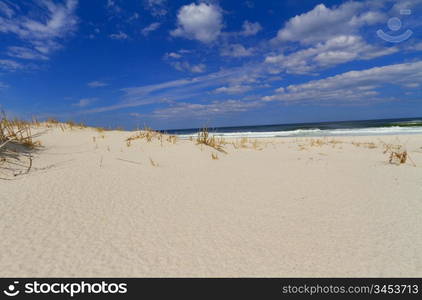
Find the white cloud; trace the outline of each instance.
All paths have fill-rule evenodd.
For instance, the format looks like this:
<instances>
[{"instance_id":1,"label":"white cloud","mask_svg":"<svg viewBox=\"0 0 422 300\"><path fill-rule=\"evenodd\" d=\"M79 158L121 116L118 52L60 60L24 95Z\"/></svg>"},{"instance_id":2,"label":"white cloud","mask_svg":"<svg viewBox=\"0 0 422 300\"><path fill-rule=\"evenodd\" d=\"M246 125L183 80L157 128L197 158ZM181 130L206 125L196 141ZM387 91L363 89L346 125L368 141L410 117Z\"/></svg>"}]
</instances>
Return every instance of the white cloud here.
<instances>
[{"instance_id":1,"label":"white cloud","mask_svg":"<svg viewBox=\"0 0 422 300\"><path fill-rule=\"evenodd\" d=\"M115 0L107 0L107 4L106 5L107 9L108 9L112 12L117 14L121 13L122 9L116 2Z\"/></svg>"},{"instance_id":2,"label":"white cloud","mask_svg":"<svg viewBox=\"0 0 422 300\"><path fill-rule=\"evenodd\" d=\"M222 14L221 10L218 6L211 4L203 3L197 4L193 3L181 7L178 13L177 20L177 28L169 33L175 37L181 37L198 40L204 43L209 43L215 41L220 34L223 26L222 21Z\"/></svg>"},{"instance_id":3,"label":"white cloud","mask_svg":"<svg viewBox=\"0 0 422 300\"><path fill-rule=\"evenodd\" d=\"M47 56L37 51L30 48L24 47L9 47L7 53L8 56L22 59L37 60L48 60Z\"/></svg>"},{"instance_id":4,"label":"white cloud","mask_svg":"<svg viewBox=\"0 0 422 300\"><path fill-rule=\"evenodd\" d=\"M195 99L204 95L204 89L211 88L215 88L225 83L229 82L231 78L241 78L242 76L246 76L244 70L235 70L222 70L217 72L188 79L180 79L156 84L125 88L121 90L124 94L123 98L120 102L113 105L101 107L85 111L85 113L96 113L115 110L123 108L136 107L156 103L167 103L178 100Z\"/></svg>"},{"instance_id":5,"label":"white cloud","mask_svg":"<svg viewBox=\"0 0 422 300\"><path fill-rule=\"evenodd\" d=\"M287 21L284 27L278 31L275 41L297 41L306 44L324 41L340 35L351 35L355 34L359 28L365 25L371 25L386 21L386 16L377 10L371 10L367 3L349 1L337 7L329 8L322 4L317 5L314 9L306 13L294 17Z\"/></svg>"},{"instance_id":6,"label":"white cloud","mask_svg":"<svg viewBox=\"0 0 422 300\"><path fill-rule=\"evenodd\" d=\"M169 52L170 53L166 53L164 56L165 59L173 58L174 59L178 59L182 57L182 55L178 53L174 52Z\"/></svg>"},{"instance_id":7,"label":"white cloud","mask_svg":"<svg viewBox=\"0 0 422 300\"><path fill-rule=\"evenodd\" d=\"M26 68L21 64L15 61L11 60L6 60L2 59L4 60L0 60L0 69L2 69L8 71L14 71L18 70Z\"/></svg>"},{"instance_id":8,"label":"white cloud","mask_svg":"<svg viewBox=\"0 0 422 300\"><path fill-rule=\"evenodd\" d=\"M0 1L0 12L8 18L10 18L15 15L14 9L10 7L7 3Z\"/></svg>"},{"instance_id":9,"label":"white cloud","mask_svg":"<svg viewBox=\"0 0 422 300\"><path fill-rule=\"evenodd\" d=\"M242 30L240 33L241 35L245 36L249 36L256 35L261 29L262 31L262 26L257 22L253 22L245 21L244 22L242 26Z\"/></svg>"},{"instance_id":10,"label":"white cloud","mask_svg":"<svg viewBox=\"0 0 422 300\"><path fill-rule=\"evenodd\" d=\"M90 105L96 101L97 101L97 98L83 98L81 99L77 102L73 104L73 106L82 107L86 107Z\"/></svg>"},{"instance_id":11,"label":"white cloud","mask_svg":"<svg viewBox=\"0 0 422 300\"><path fill-rule=\"evenodd\" d=\"M388 4L393 4L391 11L394 14L400 13L401 10L406 9L412 9L416 7L417 6L422 4L422 0L398 0L400 1L394 0L388 0L390 1L384 0L388 2Z\"/></svg>"},{"instance_id":12,"label":"white cloud","mask_svg":"<svg viewBox=\"0 0 422 300\"><path fill-rule=\"evenodd\" d=\"M206 65L201 63L199 64L191 64L188 62L184 61L184 62L177 61L175 62L171 62L170 64L176 69L180 71L187 71L193 73L201 73L205 71L206 69Z\"/></svg>"},{"instance_id":13,"label":"white cloud","mask_svg":"<svg viewBox=\"0 0 422 300\"><path fill-rule=\"evenodd\" d=\"M213 91L216 93L235 94L237 94L244 93L252 89L252 87L248 85L234 85L230 86L225 86L218 88Z\"/></svg>"},{"instance_id":14,"label":"white cloud","mask_svg":"<svg viewBox=\"0 0 422 300\"><path fill-rule=\"evenodd\" d=\"M244 5L249 8L254 8L255 6L254 2L250 0L248 0L244 2Z\"/></svg>"},{"instance_id":15,"label":"white cloud","mask_svg":"<svg viewBox=\"0 0 422 300\"><path fill-rule=\"evenodd\" d=\"M43 59L47 55L56 50L62 48L61 40L76 30L77 20L75 12L78 2L77 0L69 0L59 3L47 0L41 0L36 2L37 6L31 6L30 14L26 16L17 15L23 11L17 5L11 6L2 1L2 10L5 16L0 16L0 33L7 34L14 34L20 39L33 47L35 51L41 52L44 56L40 55L38 58Z\"/></svg>"},{"instance_id":16,"label":"white cloud","mask_svg":"<svg viewBox=\"0 0 422 300\"><path fill-rule=\"evenodd\" d=\"M140 19L138 18L140 17L139 14L137 12L133 13L133 14L128 20L128 22L132 22L134 20Z\"/></svg>"},{"instance_id":17,"label":"white cloud","mask_svg":"<svg viewBox=\"0 0 422 300\"><path fill-rule=\"evenodd\" d=\"M226 100L224 101L216 101L206 104L190 103L182 102L166 108L153 111L152 117L159 118L179 118L187 115L195 117L200 117L212 115L219 115L223 114L244 112L248 110L262 106L262 102L254 101Z\"/></svg>"},{"instance_id":18,"label":"white cloud","mask_svg":"<svg viewBox=\"0 0 422 300\"><path fill-rule=\"evenodd\" d=\"M154 31L158 29L159 28L161 24L157 22L153 22L155 23L152 23L141 30L141 34L145 36L149 35L149 33Z\"/></svg>"},{"instance_id":19,"label":"white cloud","mask_svg":"<svg viewBox=\"0 0 422 300\"><path fill-rule=\"evenodd\" d=\"M422 82L422 61L418 62L398 64L372 68L359 71L351 71L334 76L312 81L306 83L282 87L276 90L277 94L263 97L263 101L271 101L275 100L284 101L323 101L327 100L336 101L369 101L378 97L382 94L384 85L397 85L407 87L411 84Z\"/></svg>"},{"instance_id":20,"label":"white cloud","mask_svg":"<svg viewBox=\"0 0 422 300\"><path fill-rule=\"evenodd\" d=\"M119 40L123 40L128 39L128 35L125 33L121 31L117 32L119 33L110 34L109 37L112 39Z\"/></svg>"},{"instance_id":21,"label":"white cloud","mask_svg":"<svg viewBox=\"0 0 422 300\"><path fill-rule=\"evenodd\" d=\"M411 83L407 83L403 85L404 87L409 88L413 88L411 89L415 88L419 88L421 85L420 83L416 82L409 82Z\"/></svg>"},{"instance_id":22,"label":"white cloud","mask_svg":"<svg viewBox=\"0 0 422 300\"><path fill-rule=\"evenodd\" d=\"M253 55L253 50L252 48L246 49L243 45L239 44L231 44L226 46L221 49L220 54L223 56L240 57L244 57Z\"/></svg>"},{"instance_id":23,"label":"white cloud","mask_svg":"<svg viewBox=\"0 0 422 300\"><path fill-rule=\"evenodd\" d=\"M324 42L320 42L313 47L297 51L287 55L282 54L274 55L270 55L265 58L265 62L276 66L282 71L298 74L304 74L312 72L317 69L325 68L344 63L356 60L366 60L381 56L392 54L398 51L396 47L384 48L380 48L367 44L360 36L352 35L345 35L343 36L336 36Z\"/></svg>"},{"instance_id":24,"label":"white cloud","mask_svg":"<svg viewBox=\"0 0 422 300\"><path fill-rule=\"evenodd\" d=\"M168 1L164 0L146 0L145 3L145 8L150 11L151 14L156 17L160 17L165 16L168 12L167 6L166 3Z\"/></svg>"},{"instance_id":25,"label":"white cloud","mask_svg":"<svg viewBox=\"0 0 422 300\"><path fill-rule=\"evenodd\" d=\"M97 87L103 87L108 85L107 83L100 81L91 81L93 82L89 82L87 85L90 87L96 88Z\"/></svg>"},{"instance_id":26,"label":"white cloud","mask_svg":"<svg viewBox=\"0 0 422 300\"><path fill-rule=\"evenodd\" d=\"M421 42L417 43L417 44L410 47L410 50L418 51L422 51L422 42Z\"/></svg>"}]
</instances>

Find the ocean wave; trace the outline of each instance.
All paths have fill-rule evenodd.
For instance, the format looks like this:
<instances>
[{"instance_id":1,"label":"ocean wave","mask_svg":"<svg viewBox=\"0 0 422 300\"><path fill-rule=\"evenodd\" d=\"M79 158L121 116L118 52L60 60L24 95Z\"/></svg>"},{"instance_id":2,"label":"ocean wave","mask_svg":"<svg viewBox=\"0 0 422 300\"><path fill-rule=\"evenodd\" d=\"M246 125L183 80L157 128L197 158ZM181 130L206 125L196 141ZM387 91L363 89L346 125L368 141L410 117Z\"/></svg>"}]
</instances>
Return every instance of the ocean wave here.
<instances>
[{"instance_id":1,"label":"ocean wave","mask_svg":"<svg viewBox=\"0 0 422 300\"><path fill-rule=\"evenodd\" d=\"M389 127L362 128L342 129L317 129L319 128L311 129L301 129L281 131L255 132L251 131L245 132L210 132L211 136L230 138L240 138L244 137L251 138L261 138L284 137L310 137L333 136L357 136L380 135L410 134L422 134L422 126L417 127L415 126L393 126ZM183 134L177 135L183 139L187 139L191 137L197 137L196 132L191 134Z\"/></svg>"}]
</instances>

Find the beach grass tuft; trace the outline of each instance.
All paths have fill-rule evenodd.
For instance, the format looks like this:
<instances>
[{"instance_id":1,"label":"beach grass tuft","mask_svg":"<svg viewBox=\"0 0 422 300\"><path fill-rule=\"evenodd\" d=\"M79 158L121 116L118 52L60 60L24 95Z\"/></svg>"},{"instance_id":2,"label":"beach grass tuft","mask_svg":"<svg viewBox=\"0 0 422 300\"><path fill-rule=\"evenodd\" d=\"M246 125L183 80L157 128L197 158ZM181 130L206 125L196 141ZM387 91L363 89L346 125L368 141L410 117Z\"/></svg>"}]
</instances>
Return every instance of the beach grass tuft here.
<instances>
[{"instance_id":1,"label":"beach grass tuft","mask_svg":"<svg viewBox=\"0 0 422 300\"><path fill-rule=\"evenodd\" d=\"M33 136L31 130L31 123L23 121L17 119L11 120L7 119L5 114L2 113L0 121L0 149L5 148L7 144L12 143L19 144L31 149L40 146L40 142L33 140Z\"/></svg>"},{"instance_id":2,"label":"beach grass tuft","mask_svg":"<svg viewBox=\"0 0 422 300\"><path fill-rule=\"evenodd\" d=\"M384 151L383 152L384 154L388 154L388 162L391 164L399 165L404 164L409 161L413 166L417 166L414 162L410 157L408 151L406 150L404 145L398 144L389 144L382 142L384 147Z\"/></svg>"},{"instance_id":3,"label":"beach grass tuft","mask_svg":"<svg viewBox=\"0 0 422 300\"><path fill-rule=\"evenodd\" d=\"M14 170L13 176L15 176L28 173L31 169L33 163L32 150L42 145L39 141L34 141L32 132L31 131L31 123L17 119L9 120L4 112L1 112L0 117L0 166L3 166L7 162L16 166L18 161L26 157L28 164L25 170Z\"/></svg>"},{"instance_id":4,"label":"beach grass tuft","mask_svg":"<svg viewBox=\"0 0 422 300\"><path fill-rule=\"evenodd\" d=\"M353 145L357 147L362 147L370 149L374 149L378 147L377 146L375 143L371 142L352 142L352 146Z\"/></svg>"},{"instance_id":5,"label":"beach grass tuft","mask_svg":"<svg viewBox=\"0 0 422 300\"><path fill-rule=\"evenodd\" d=\"M163 134L162 132L154 130L148 127L143 127L145 128L141 130L135 134L126 139L126 142L128 146L129 147L133 141L140 139L144 139L145 140L149 143L153 141L155 138L162 146L165 139L168 143L176 144L177 140L177 136Z\"/></svg>"},{"instance_id":6,"label":"beach grass tuft","mask_svg":"<svg viewBox=\"0 0 422 300\"><path fill-rule=\"evenodd\" d=\"M197 145L205 145L215 149L216 150L223 153L227 153L225 149L224 148L224 144L225 146L226 142L223 138L218 138L213 135L210 135L209 130L206 128L202 128L198 133L196 141Z\"/></svg>"},{"instance_id":7,"label":"beach grass tuft","mask_svg":"<svg viewBox=\"0 0 422 300\"><path fill-rule=\"evenodd\" d=\"M262 150L263 148L263 142L261 142L257 139L252 140L246 137L243 137L239 140L237 140L231 143L235 149L247 149Z\"/></svg>"}]
</instances>

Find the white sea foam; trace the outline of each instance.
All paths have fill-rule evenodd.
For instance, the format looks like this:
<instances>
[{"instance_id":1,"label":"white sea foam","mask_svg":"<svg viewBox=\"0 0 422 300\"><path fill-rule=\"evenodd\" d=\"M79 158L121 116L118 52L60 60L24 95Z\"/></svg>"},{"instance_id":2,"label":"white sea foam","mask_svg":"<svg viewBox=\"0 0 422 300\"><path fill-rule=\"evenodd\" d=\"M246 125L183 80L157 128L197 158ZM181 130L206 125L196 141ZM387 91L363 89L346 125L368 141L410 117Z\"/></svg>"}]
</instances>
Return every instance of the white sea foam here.
<instances>
[{"instance_id":1,"label":"white sea foam","mask_svg":"<svg viewBox=\"0 0 422 300\"><path fill-rule=\"evenodd\" d=\"M410 134L422 134L422 127L404 127L394 126L392 127L357 128L345 129L329 129L325 130L317 129L300 129L288 131L279 131L257 132L210 132L210 135L228 138L243 138L241 137L255 138L288 137L298 137L341 136L357 136L380 135ZM185 139L192 137L197 137L196 133L192 134L183 134L179 135L180 138Z\"/></svg>"}]
</instances>

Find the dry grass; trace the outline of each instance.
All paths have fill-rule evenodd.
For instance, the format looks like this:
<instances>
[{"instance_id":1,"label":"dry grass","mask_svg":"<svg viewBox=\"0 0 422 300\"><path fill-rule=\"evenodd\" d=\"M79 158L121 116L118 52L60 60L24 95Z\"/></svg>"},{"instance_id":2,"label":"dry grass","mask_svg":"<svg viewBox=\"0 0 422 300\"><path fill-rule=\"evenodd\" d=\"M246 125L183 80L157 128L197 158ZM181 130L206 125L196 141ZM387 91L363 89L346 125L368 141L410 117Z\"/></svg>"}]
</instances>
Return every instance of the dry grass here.
<instances>
[{"instance_id":1,"label":"dry grass","mask_svg":"<svg viewBox=\"0 0 422 300\"><path fill-rule=\"evenodd\" d=\"M176 144L177 140L177 136L172 135L168 135L170 136L167 136L167 142L174 144Z\"/></svg>"},{"instance_id":2,"label":"dry grass","mask_svg":"<svg viewBox=\"0 0 422 300\"><path fill-rule=\"evenodd\" d=\"M343 144L343 141L337 140L333 138L330 139L326 138L322 138L318 139L314 139L306 140L305 143L298 144L299 150L306 150L309 148L319 147L326 146L331 146L332 148L336 148L338 145Z\"/></svg>"},{"instance_id":3,"label":"dry grass","mask_svg":"<svg viewBox=\"0 0 422 300\"><path fill-rule=\"evenodd\" d=\"M153 141L154 139L158 141L162 146L164 140L172 144L176 144L177 140L177 136L163 134L162 132L156 131L148 127L145 127L144 129L140 131L126 139L127 146L129 147L133 141L140 139L144 139L145 140L149 143Z\"/></svg>"},{"instance_id":4,"label":"dry grass","mask_svg":"<svg viewBox=\"0 0 422 300\"><path fill-rule=\"evenodd\" d=\"M378 147L377 146L375 143L371 142L352 142L352 146L353 145L357 147L362 147L370 149L374 149Z\"/></svg>"},{"instance_id":5,"label":"dry grass","mask_svg":"<svg viewBox=\"0 0 422 300\"><path fill-rule=\"evenodd\" d=\"M218 138L209 134L209 132L207 128L203 128L202 130L198 132L197 138L196 141L197 145L205 145L215 149L216 150L223 153L227 153L224 148L225 143L227 142L222 138Z\"/></svg>"},{"instance_id":6,"label":"dry grass","mask_svg":"<svg viewBox=\"0 0 422 300\"><path fill-rule=\"evenodd\" d=\"M68 121L63 124L66 125L69 129L73 130L74 128L83 129L88 127L83 123L81 122L82 123L77 123L73 121ZM59 124L61 124L60 122Z\"/></svg>"},{"instance_id":7,"label":"dry grass","mask_svg":"<svg viewBox=\"0 0 422 300\"><path fill-rule=\"evenodd\" d=\"M263 148L264 143L259 141L260 140L256 139L252 140L246 137L243 137L239 140L237 140L231 143L235 149L247 149L262 150Z\"/></svg>"},{"instance_id":8,"label":"dry grass","mask_svg":"<svg viewBox=\"0 0 422 300\"><path fill-rule=\"evenodd\" d=\"M384 149L383 153L389 155L388 159L388 163L398 165L405 164L409 161L413 166L417 166L414 162L410 157L404 145L398 144L389 144L382 142L384 147Z\"/></svg>"},{"instance_id":9,"label":"dry grass","mask_svg":"<svg viewBox=\"0 0 422 300\"><path fill-rule=\"evenodd\" d=\"M12 171L14 176L29 172L32 167L32 150L42 145L39 142L33 140L33 135L31 131L31 123L16 119L12 120L7 119L5 114L3 111L0 116L0 166L6 170ZM4 166L7 162L10 165L18 166L19 170L15 168ZM21 163L22 158L26 158L28 161L27 165Z\"/></svg>"},{"instance_id":10,"label":"dry grass","mask_svg":"<svg viewBox=\"0 0 422 300\"><path fill-rule=\"evenodd\" d=\"M1 117L0 124L0 149L4 148L7 144L12 142L18 144L22 145L29 148L34 148L40 146L40 143L33 140L33 136L31 130L31 124L27 122L15 119L13 120L8 120L3 112Z\"/></svg>"},{"instance_id":11,"label":"dry grass","mask_svg":"<svg viewBox=\"0 0 422 300\"><path fill-rule=\"evenodd\" d=\"M213 160L218 160L219 158L217 153L211 153L211 156Z\"/></svg>"},{"instance_id":12,"label":"dry grass","mask_svg":"<svg viewBox=\"0 0 422 300\"><path fill-rule=\"evenodd\" d=\"M149 158L150 162L150 163L153 167L157 167L160 165L151 158Z\"/></svg>"}]
</instances>

